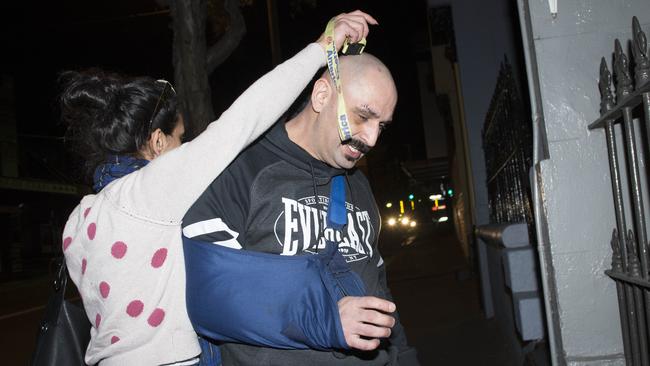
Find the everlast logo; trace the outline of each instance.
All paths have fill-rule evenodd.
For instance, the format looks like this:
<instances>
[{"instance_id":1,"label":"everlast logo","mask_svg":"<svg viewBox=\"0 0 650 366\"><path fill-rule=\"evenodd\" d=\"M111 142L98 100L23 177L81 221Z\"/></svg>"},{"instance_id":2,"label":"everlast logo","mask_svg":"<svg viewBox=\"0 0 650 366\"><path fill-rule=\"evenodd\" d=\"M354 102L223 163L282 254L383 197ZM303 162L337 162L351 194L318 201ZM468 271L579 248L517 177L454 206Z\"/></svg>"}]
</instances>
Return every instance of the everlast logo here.
<instances>
[{"instance_id":1,"label":"everlast logo","mask_svg":"<svg viewBox=\"0 0 650 366\"><path fill-rule=\"evenodd\" d=\"M278 216L275 222L274 232L279 244L283 246L282 255L295 255L302 251L314 253L325 248L326 241L329 240L339 244L339 250L347 262L362 260L373 256L371 241L375 233L368 212L355 210L352 204L346 202L347 218L347 225L343 230L337 231L326 227L326 208L329 202L328 197L318 196L318 203L323 209L317 207L316 199L312 196L297 200L282 198L284 209Z\"/></svg>"}]
</instances>

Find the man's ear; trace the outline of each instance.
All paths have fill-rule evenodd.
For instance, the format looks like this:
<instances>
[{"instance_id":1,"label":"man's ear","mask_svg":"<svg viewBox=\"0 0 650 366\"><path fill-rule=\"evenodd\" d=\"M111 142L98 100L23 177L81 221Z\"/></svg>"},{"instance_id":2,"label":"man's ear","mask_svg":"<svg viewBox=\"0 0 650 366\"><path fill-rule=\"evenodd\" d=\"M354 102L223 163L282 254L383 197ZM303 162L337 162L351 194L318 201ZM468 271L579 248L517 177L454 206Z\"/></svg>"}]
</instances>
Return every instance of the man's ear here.
<instances>
[{"instance_id":1,"label":"man's ear","mask_svg":"<svg viewBox=\"0 0 650 366\"><path fill-rule=\"evenodd\" d=\"M316 113L320 113L327 104L331 96L333 91L332 86L328 81L323 78L319 78L314 84L312 91L311 98L311 102L312 108Z\"/></svg>"},{"instance_id":2,"label":"man's ear","mask_svg":"<svg viewBox=\"0 0 650 366\"><path fill-rule=\"evenodd\" d=\"M159 128L152 132L148 144L151 152L153 156L153 158L157 157L165 151L167 143L168 143L166 137L165 133Z\"/></svg>"}]
</instances>

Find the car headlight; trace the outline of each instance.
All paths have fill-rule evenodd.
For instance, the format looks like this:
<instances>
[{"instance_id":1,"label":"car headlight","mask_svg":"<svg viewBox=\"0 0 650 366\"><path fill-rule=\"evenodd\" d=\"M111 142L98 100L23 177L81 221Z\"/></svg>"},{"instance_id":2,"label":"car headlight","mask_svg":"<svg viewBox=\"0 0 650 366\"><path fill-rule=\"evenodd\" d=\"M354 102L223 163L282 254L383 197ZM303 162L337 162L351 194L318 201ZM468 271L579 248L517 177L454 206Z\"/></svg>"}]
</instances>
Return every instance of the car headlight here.
<instances>
[{"instance_id":1,"label":"car headlight","mask_svg":"<svg viewBox=\"0 0 650 366\"><path fill-rule=\"evenodd\" d=\"M401 224L406 226L407 225L408 225L410 221L408 217L403 217L401 220Z\"/></svg>"},{"instance_id":2,"label":"car headlight","mask_svg":"<svg viewBox=\"0 0 650 366\"><path fill-rule=\"evenodd\" d=\"M417 225L416 221L410 221L410 224L409 222L410 227L415 227Z\"/></svg>"},{"instance_id":3,"label":"car headlight","mask_svg":"<svg viewBox=\"0 0 650 366\"><path fill-rule=\"evenodd\" d=\"M394 226L396 223L396 219L394 218L390 218L387 220L387 224L390 226Z\"/></svg>"}]
</instances>

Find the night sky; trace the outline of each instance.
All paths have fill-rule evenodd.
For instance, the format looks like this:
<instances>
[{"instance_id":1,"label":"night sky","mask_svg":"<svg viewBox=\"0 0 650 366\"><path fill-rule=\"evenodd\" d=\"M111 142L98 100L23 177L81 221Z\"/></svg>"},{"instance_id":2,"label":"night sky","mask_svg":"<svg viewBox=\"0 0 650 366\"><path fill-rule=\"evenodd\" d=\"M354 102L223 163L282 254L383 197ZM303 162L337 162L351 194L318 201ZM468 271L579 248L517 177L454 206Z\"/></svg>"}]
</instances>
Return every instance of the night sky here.
<instances>
[{"instance_id":1,"label":"night sky","mask_svg":"<svg viewBox=\"0 0 650 366\"><path fill-rule=\"evenodd\" d=\"M154 0L131 1L117 0L108 2L67 0L66 1L33 3L3 2L0 9L1 40L4 50L1 65L2 77L10 76L14 78L19 145L45 143L54 148L61 140L37 139L33 136L63 136L63 126L59 123L56 108L57 74L64 70L97 67L130 75L146 75L173 80L171 18ZM416 61L430 59L427 46L426 12L425 1L395 2L361 1L302 1L302 10L292 9L291 1L278 1L279 32L283 59L288 58L320 35L329 17L359 8L373 15L381 25L372 28L366 50L382 59L392 72L397 84L399 99L394 116L394 124L381 139L389 151L402 158L424 159L425 149L422 134L419 93L417 87ZM242 10L247 26L247 33L235 52L210 76L215 110L218 116L248 85L272 68L267 16L266 1L254 0L251 5L243 6Z\"/></svg>"}]
</instances>

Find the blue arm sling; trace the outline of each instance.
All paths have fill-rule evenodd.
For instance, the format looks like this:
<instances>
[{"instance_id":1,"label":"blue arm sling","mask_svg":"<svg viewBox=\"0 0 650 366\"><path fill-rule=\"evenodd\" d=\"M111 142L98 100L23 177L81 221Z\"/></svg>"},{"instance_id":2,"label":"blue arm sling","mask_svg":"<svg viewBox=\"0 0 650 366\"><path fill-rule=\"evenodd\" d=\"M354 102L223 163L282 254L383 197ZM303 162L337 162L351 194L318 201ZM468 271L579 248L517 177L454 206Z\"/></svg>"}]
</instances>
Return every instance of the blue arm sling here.
<instances>
[{"instance_id":1,"label":"blue arm sling","mask_svg":"<svg viewBox=\"0 0 650 366\"><path fill-rule=\"evenodd\" d=\"M187 282L187 308L190 319L197 333L218 341L235 342L284 349L349 349L343 334L337 303L343 296L364 296L366 292L363 282L357 274L352 271L339 252L335 243L328 242L324 250L315 255L288 256L233 249L183 237ZM340 230L347 221L345 205L344 177L338 176L333 178L328 211L328 225Z\"/></svg>"}]
</instances>

